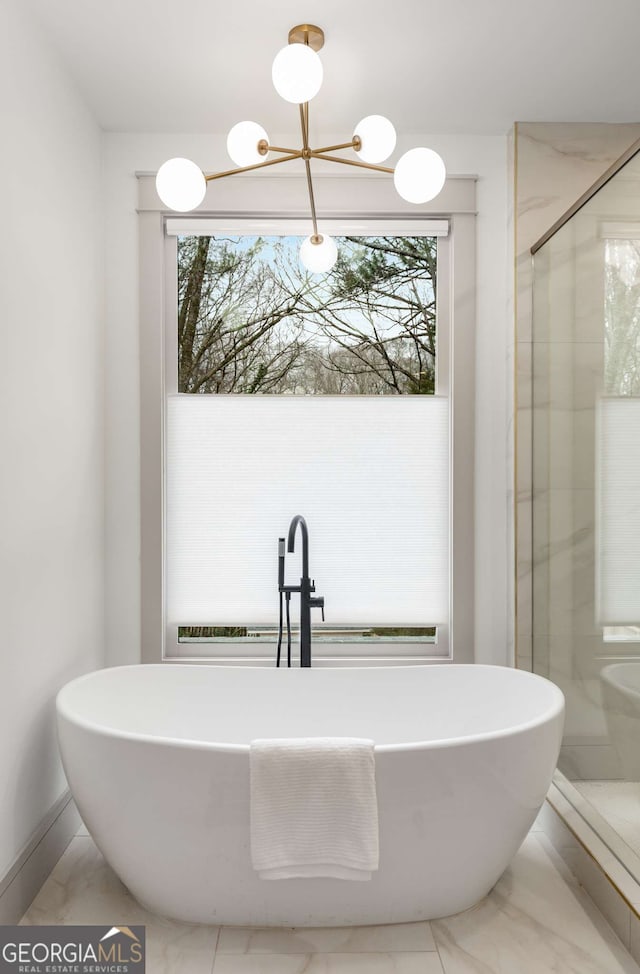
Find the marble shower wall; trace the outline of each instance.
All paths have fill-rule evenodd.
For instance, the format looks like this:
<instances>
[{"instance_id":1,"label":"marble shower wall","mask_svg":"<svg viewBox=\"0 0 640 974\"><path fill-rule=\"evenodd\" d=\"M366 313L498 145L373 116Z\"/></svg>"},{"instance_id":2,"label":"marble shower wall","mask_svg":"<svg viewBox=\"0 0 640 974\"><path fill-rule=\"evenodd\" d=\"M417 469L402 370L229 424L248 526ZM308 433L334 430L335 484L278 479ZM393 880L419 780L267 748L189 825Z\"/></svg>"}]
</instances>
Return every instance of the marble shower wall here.
<instances>
[{"instance_id":1,"label":"marble shower wall","mask_svg":"<svg viewBox=\"0 0 640 974\"><path fill-rule=\"evenodd\" d=\"M510 373L514 378L514 413L509 429L515 440L513 481L514 485L514 524L511 550L515 550L514 637L516 666L531 670L534 649L532 556L533 550L532 523L532 433L533 401L532 372L535 356L545 356L544 343L534 342L532 320L533 280L530 248L640 135L640 124L574 123L516 123L510 139L509 158L513 189L510 204L514 266L514 341L509 351ZM549 539L557 553L557 567L562 574L563 537L572 521L558 515L556 538ZM535 648L537 660L544 662L549 652L549 634L544 632Z\"/></svg>"},{"instance_id":2,"label":"marble shower wall","mask_svg":"<svg viewBox=\"0 0 640 974\"><path fill-rule=\"evenodd\" d=\"M518 125L514 133L514 239L516 282L516 332L514 346L516 374L516 465L517 665L549 677L564 691L567 705L564 735L559 767L570 779L613 779L623 777L623 766L605 707L600 670L621 651L620 644L605 641L595 610L596 518L595 491L596 469L596 406L602 394L615 394L617 390L605 387L605 279L603 228L608 224L640 222L640 156L635 156L538 250L532 263L530 247L640 136L640 126L594 126Z\"/></svg>"}]
</instances>

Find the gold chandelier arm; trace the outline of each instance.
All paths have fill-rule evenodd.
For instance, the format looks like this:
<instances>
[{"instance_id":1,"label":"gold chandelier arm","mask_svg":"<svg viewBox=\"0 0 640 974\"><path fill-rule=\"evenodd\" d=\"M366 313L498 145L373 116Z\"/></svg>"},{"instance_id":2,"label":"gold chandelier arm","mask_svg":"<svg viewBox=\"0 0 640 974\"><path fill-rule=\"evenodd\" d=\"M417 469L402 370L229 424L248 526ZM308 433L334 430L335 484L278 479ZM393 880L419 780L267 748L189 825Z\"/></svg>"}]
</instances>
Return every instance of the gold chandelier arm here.
<instances>
[{"instance_id":1,"label":"gold chandelier arm","mask_svg":"<svg viewBox=\"0 0 640 974\"><path fill-rule=\"evenodd\" d=\"M303 145L302 156L305 163L309 197L312 218L314 242L318 242L318 232L316 212L312 180L311 176L310 159L311 151L308 144L308 102L299 106Z\"/></svg>"},{"instance_id":2,"label":"gold chandelier arm","mask_svg":"<svg viewBox=\"0 0 640 974\"><path fill-rule=\"evenodd\" d=\"M295 149L289 148L285 148L267 144L264 152L270 152L270 151L300 156L300 151Z\"/></svg>"},{"instance_id":3,"label":"gold chandelier arm","mask_svg":"<svg viewBox=\"0 0 640 974\"><path fill-rule=\"evenodd\" d=\"M297 151L276 159L241 167L226 171L208 175L204 175L207 182L225 177L258 169L264 168L296 159L302 158L302 151Z\"/></svg>"},{"instance_id":4,"label":"gold chandelier arm","mask_svg":"<svg viewBox=\"0 0 640 974\"><path fill-rule=\"evenodd\" d=\"M342 158L325 154L319 150L311 150L311 156L326 161L338 163L392 174L395 170L392 168L366 163L360 161Z\"/></svg>"},{"instance_id":5,"label":"gold chandelier arm","mask_svg":"<svg viewBox=\"0 0 640 974\"><path fill-rule=\"evenodd\" d=\"M361 144L361 140L357 137L351 141L340 144L332 145L313 150L311 154L322 153L322 154L339 150L351 148L358 150Z\"/></svg>"}]
</instances>

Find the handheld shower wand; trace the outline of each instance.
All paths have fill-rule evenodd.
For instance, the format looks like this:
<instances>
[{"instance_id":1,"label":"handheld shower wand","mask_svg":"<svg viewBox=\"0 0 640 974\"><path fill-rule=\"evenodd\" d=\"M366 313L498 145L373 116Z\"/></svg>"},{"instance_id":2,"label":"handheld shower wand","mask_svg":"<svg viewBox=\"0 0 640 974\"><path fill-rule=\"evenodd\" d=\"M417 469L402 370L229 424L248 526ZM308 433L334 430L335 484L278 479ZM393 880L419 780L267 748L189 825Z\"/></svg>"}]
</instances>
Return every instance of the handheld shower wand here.
<instances>
[{"instance_id":1,"label":"handheld shower wand","mask_svg":"<svg viewBox=\"0 0 640 974\"><path fill-rule=\"evenodd\" d=\"M279 591L282 592L284 587L285 565L285 538L282 537L278 539L278 583Z\"/></svg>"}]
</instances>

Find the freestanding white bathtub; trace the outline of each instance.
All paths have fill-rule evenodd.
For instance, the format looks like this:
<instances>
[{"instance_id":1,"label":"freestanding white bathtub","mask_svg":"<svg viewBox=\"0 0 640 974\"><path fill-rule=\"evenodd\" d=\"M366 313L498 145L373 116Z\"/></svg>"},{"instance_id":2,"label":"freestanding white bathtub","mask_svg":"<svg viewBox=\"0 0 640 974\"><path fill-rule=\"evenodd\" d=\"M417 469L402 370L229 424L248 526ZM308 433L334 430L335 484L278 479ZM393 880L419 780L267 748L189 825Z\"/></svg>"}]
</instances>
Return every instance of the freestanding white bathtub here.
<instances>
[{"instance_id":1,"label":"freestanding white bathtub","mask_svg":"<svg viewBox=\"0 0 640 974\"><path fill-rule=\"evenodd\" d=\"M144 665L101 670L75 680L62 689L57 700L60 747L68 780L80 813L103 855L136 898L151 911L180 920L216 924L310 926L394 923L446 916L471 907L492 888L521 844L544 799L557 761L563 725L564 699L558 688L541 677L509 668L474 665L292 669L173 665ZM251 868L249 833L249 742L256 737L356 736L374 739L379 812L380 868L369 883L328 879L260 880Z\"/></svg>"}]
</instances>

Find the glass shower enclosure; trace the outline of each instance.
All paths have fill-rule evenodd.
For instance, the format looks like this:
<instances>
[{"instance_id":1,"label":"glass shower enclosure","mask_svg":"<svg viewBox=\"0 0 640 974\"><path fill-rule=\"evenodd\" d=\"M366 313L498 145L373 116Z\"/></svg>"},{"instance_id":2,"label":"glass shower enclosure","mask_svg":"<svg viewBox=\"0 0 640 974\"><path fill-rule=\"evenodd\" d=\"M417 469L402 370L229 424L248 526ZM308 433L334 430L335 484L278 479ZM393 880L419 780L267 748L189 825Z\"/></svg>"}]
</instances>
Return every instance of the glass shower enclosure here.
<instances>
[{"instance_id":1,"label":"glass shower enclosure","mask_svg":"<svg viewBox=\"0 0 640 974\"><path fill-rule=\"evenodd\" d=\"M581 811L640 882L640 154L635 154L534 247L532 404L533 669L559 685L566 697L566 727L559 765L558 786L574 799L579 794Z\"/></svg>"}]
</instances>

